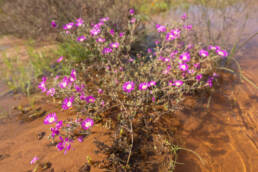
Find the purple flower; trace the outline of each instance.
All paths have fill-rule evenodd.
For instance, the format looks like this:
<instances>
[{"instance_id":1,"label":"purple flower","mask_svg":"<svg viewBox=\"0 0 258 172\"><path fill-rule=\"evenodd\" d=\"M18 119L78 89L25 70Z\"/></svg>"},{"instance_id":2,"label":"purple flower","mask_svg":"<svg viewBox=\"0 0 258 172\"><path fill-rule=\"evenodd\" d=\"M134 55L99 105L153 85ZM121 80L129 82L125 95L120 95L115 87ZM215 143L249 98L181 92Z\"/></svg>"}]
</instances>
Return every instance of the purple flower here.
<instances>
[{"instance_id":1,"label":"purple flower","mask_svg":"<svg viewBox=\"0 0 258 172\"><path fill-rule=\"evenodd\" d=\"M155 102L155 97L153 95L152 99L152 102Z\"/></svg>"},{"instance_id":2,"label":"purple flower","mask_svg":"<svg viewBox=\"0 0 258 172\"><path fill-rule=\"evenodd\" d=\"M112 28L109 32L112 36L113 36L115 32L114 31Z\"/></svg>"},{"instance_id":3,"label":"purple flower","mask_svg":"<svg viewBox=\"0 0 258 172\"><path fill-rule=\"evenodd\" d=\"M180 64L179 67L182 71L186 71L188 69L188 65L186 64Z\"/></svg>"},{"instance_id":4,"label":"purple flower","mask_svg":"<svg viewBox=\"0 0 258 172\"><path fill-rule=\"evenodd\" d=\"M76 80L76 76L72 74L71 74L69 78L69 82L74 82Z\"/></svg>"},{"instance_id":5,"label":"purple flower","mask_svg":"<svg viewBox=\"0 0 258 172\"><path fill-rule=\"evenodd\" d=\"M60 56L57 60L56 62L60 63L63 59L63 56Z\"/></svg>"},{"instance_id":6,"label":"purple flower","mask_svg":"<svg viewBox=\"0 0 258 172\"><path fill-rule=\"evenodd\" d=\"M59 87L62 88L66 88L66 87L68 84L68 78L65 76L61 82L59 83Z\"/></svg>"},{"instance_id":7,"label":"purple flower","mask_svg":"<svg viewBox=\"0 0 258 172\"><path fill-rule=\"evenodd\" d=\"M95 27L91 29L90 32L92 36L94 36L98 35L101 31L99 27Z\"/></svg>"},{"instance_id":8,"label":"purple flower","mask_svg":"<svg viewBox=\"0 0 258 172\"><path fill-rule=\"evenodd\" d=\"M196 75L196 80L200 81L202 77L202 74L198 74L200 75Z\"/></svg>"},{"instance_id":9,"label":"purple flower","mask_svg":"<svg viewBox=\"0 0 258 172\"><path fill-rule=\"evenodd\" d=\"M132 24L136 22L136 18L132 18L130 21Z\"/></svg>"},{"instance_id":10,"label":"purple flower","mask_svg":"<svg viewBox=\"0 0 258 172\"><path fill-rule=\"evenodd\" d=\"M70 150L71 146L72 139L71 141L69 138L65 138L65 140L61 137L63 136L59 136L59 140L60 138L61 142L59 142L56 146L59 151L63 150L64 148L65 150L64 154L65 153L66 155L66 151Z\"/></svg>"},{"instance_id":11,"label":"purple flower","mask_svg":"<svg viewBox=\"0 0 258 172\"><path fill-rule=\"evenodd\" d=\"M180 32L182 32L178 29L175 29L170 31L176 38L179 38L180 36Z\"/></svg>"},{"instance_id":12,"label":"purple flower","mask_svg":"<svg viewBox=\"0 0 258 172\"><path fill-rule=\"evenodd\" d=\"M154 81L150 81L148 84L149 88L151 86L155 86L156 84L156 82Z\"/></svg>"},{"instance_id":13,"label":"purple flower","mask_svg":"<svg viewBox=\"0 0 258 172\"><path fill-rule=\"evenodd\" d=\"M208 49L211 50L217 50L217 47L212 45L209 45Z\"/></svg>"},{"instance_id":14,"label":"purple flower","mask_svg":"<svg viewBox=\"0 0 258 172\"><path fill-rule=\"evenodd\" d=\"M183 81L179 80L176 80L173 84L174 86L179 87L183 84Z\"/></svg>"},{"instance_id":15,"label":"purple flower","mask_svg":"<svg viewBox=\"0 0 258 172\"><path fill-rule=\"evenodd\" d=\"M79 136L78 139L79 142L83 142L84 137L83 136Z\"/></svg>"},{"instance_id":16,"label":"purple flower","mask_svg":"<svg viewBox=\"0 0 258 172\"><path fill-rule=\"evenodd\" d=\"M185 52L181 54L179 58L184 62L189 62L191 57L190 58L190 54L187 52Z\"/></svg>"},{"instance_id":17,"label":"purple flower","mask_svg":"<svg viewBox=\"0 0 258 172\"><path fill-rule=\"evenodd\" d=\"M119 47L119 43L117 42L113 43L112 44L111 42L110 47L114 48L118 48Z\"/></svg>"},{"instance_id":18,"label":"purple flower","mask_svg":"<svg viewBox=\"0 0 258 172\"><path fill-rule=\"evenodd\" d=\"M85 130L86 130L93 126L94 124L94 120L92 119L88 118L86 119L81 123L81 127Z\"/></svg>"},{"instance_id":19,"label":"purple flower","mask_svg":"<svg viewBox=\"0 0 258 172\"><path fill-rule=\"evenodd\" d=\"M44 120L44 124L51 124L57 121L57 118L56 113L52 113L48 114Z\"/></svg>"},{"instance_id":20,"label":"purple flower","mask_svg":"<svg viewBox=\"0 0 258 172\"><path fill-rule=\"evenodd\" d=\"M87 103L94 103L96 99L97 98L95 98L92 96L87 96L85 100L86 100Z\"/></svg>"},{"instance_id":21,"label":"purple flower","mask_svg":"<svg viewBox=\"0 0 258 172\"><path fill-rule=\"evenodd\" d=\"M102 89L98 89L98 93L101 94L103 93L103 90Z\"/></svg>"},{"instance_id":22,"label":"purple flower","mask_svg":"<svg viewBox=\"0 0 258 172\"><path fill-rule=\"evenodd\" d=\"M30 162L30 164L34 164L40 159L36 156L34 156L34 157Z\"/></svg>"},{"instance_id":23,"label":"purple flower","mask_svg":"<svg viewBox=\"0 0 258 172\"><path fill-rule=\"evenodd\" d=\"M192 29L192 25L186 25L183 27L187 30L191 30Z\"/></svg>"},{"instance_id":24,"label":"purple flower","mask_svg":"<svg viewBox=\"0 0 258 172\"><path fill-rule=\"evenodd\" d=\"M105 42L105 38L103 38L99 37L99 39L98 37L96 41L101 43Z\"/></svg>"},{"instance_id":25,"label":"purple flower","mask_svg":"<svg viewBox=\"0 0 258 172\"><path fill-rule=\"evenodd\" d=\"M133 15L135 14L135 10L134 9L130 9L129 12L132 16Z\"/></svg>"},{"instance_id":26,"label":"purple flower","mask_svg":"<svg viewBox=\"0 0 258 172\"><path fill-rule=\"evenodd\" d=\"M152 49L150 47L149 49L148 47L147 52L151 54L152 53Z\"/></svg>"},{"instance_id":27,"label":"purple flower","mask_svg":"<svg viewBox=\"0 0 258 172\"><path fill-rule=\"evenodd\" d=\"M185 12L181 17L181 18L183 21L187 19L187 16Z\"/></svg>"},{"instance_id":28,"label":"purple flower","mask_svg":"<svg viewBox=\"0 0 258 172\"><path fill-rule=\"evenodd\" d=\"M74 69L73 68L70 75L72 76L76 76L76 70Z\"/></svg>"},{"instance_id":29,"label":"purple flower","mask_svg":"<svg viewBox=\"0 0 258 172\"><path fill-rule=\"evenodd\" d=\"M120 32L119 35L119 37L122 37L126 34L124 32Z\"/></svg>"},{"instance_id":30,"label":"purple flower","mask_svg":"<svg viewBox=\"0 0 258 172\"><path fill-rule=\"evenodd\" d=\"M203 57L207 57L209 55L208 51L202 49L202 50L199 51L199 55Z\"/></svg>"},{"instance_id":31,"label":"purple flower","mask_svg":"<svg viewBox=\"0 0 258 172\"><path fill-rule=\"evenodd\" d=\"M83 19L79 18L76 20L76 26L78 27L82 26L84 22Z\"/></svg>"},{"instance_id":32,"label":"purple flower","mask_svg":"<svg viewBox=\"0 0 258 172\"><path fill-rule=\"evenodd\" d=\"M166 27L162 25L157 24L156 27L157 31L160 32L166 32Z\"/></svg>"},{"instance_id":33,"label":"purple flower","mask_svg":"<svg viewBox=\"0 0 258 172\"><path fill-rule=\"evenodd\" d=\"M65 98L63 102L62 107L65 111L66 110L72 107L72 104L74 100L74 97L68 97L70 98Z\"/></svg>"},{"instance_id":34,"label":"purple flower","mask_svg":"<svg viewBox=\"0 0 258 172\"><path fill-rule=\"evenodd\" d=\"M173 86L173 81L171 79L168 83L168 86Z\"/></svg>"},{"instance_id":35,"label":"purple flower","mask_svg":"<svg viewBox=\"0 0 258 172\"><path fill-rule=\"evenodd\" d=\"M194 63L194 67L197 69L201 68L200 67L200 63L196 63L195 65Z\"/></svg>"},{"instance_id":36,"label":"purple flower","mask_svg":"<svg viewBox=\"0 0 258 172\"><path fill-rule=\"evenodd\" d=\"M213 85L213 80L214 78L213 77L209 77L208 82L207 80L207 85L211 88Z\"/></svg>"},{"instance_id":37,"label":"purple flower","mask_svg":"<svg viewBox=\"0 0 258 172\"><path fill-rule=\"evenodd\" d=\"M80 100L86 100L86 97L84 93L82 92L80 96Z\"/></svg>"},{"instance_id":38,"label":"purple flower","mask_svg":"<svg viewBox=\"0 0 258 172\"><path fill-rule=\"evenodd\" d=\"M217 54L223 57L227 57L228 55L227 51L225 50L217 49L216 52Z\"/></svg>"},{"instance_id":39,"label":"purple flower","mask_svg":"<svg viewBox=\"0 0 258 172\"><path fill-rule=\"evenodd\" d=\"M56 22L53 20L51 22L51 26L54 28L58 27L57 26Z\"/></svg>"},{"instance_id":40,"label":"purple flower","mask_svg":"<svg viewBox=\"0 0 258 172\"><path fill-rule=\"evenodd\" d=\"M112 49L108 47L107 47L103 49L102 53L104 54L108 54L112 52Z\"/></svg>"},{"instance_id":41,"label":"purple flower","mask_svg":"<svg viewBox=\"0 0 258 172\"><path fill-rule=\"evenodd\" d=\"M143 82L145 83L140 83L139 86L139 90L144 90L148 89L148 83L147 83Z\"/></svg>"},{"instance_id":42,"label":"purple flower","mask_svg":"<svg viewBox=\"0 0 258 172\"><path fill-rule=\"evenodd\" d=\"M171 41L177 38L176 37L173 33L168 32L170 33L167 33L166 38L167 41Z\"/></svg>"},{"instance_id":43,"label":"purple flower","mask_svg":"<svg viewBox=\"0 0 258 172\"><path fill-rule=\"evenodd\" d=\"M170 57L172 58L176 57L174 56L179 52L176 50L172 52L171 51Z\"/></svg>"},{"instance_id":44,"label":"purple flower","mask_svg":"<svg viewBox=\"0 0 258 172\"><path fill-rule=\"evenodd\" d=\"M109 19L109 17L104 17L106 18L101 18L100 21L103 22L107 22Z\"/></svg>"},{"instance_id":45,"label":"purple flower","mask_svg":"<svg viewBox=\"0 0 258 172\"><path fill-rule=\"evenodd\" d=\"M51 88L47 91L47 95L54 96L55 92L55 88Z\"/></svg>"},{"instance_id":46,"label":"purple flower","mask_svg":"<svg viewBox=\"0 0 258 172\"><path fill-rule=\"evenodd\" d=\"M87 39L86 38L86 37L82 35L83 36L79 36L77 39L78 42L82 42Z\"/></svg>"},{"instance_id":47,"label":"purple flower","mask_svg":"<svg viewBox=\"0 0 258 172\"><path fill-rule=\"evenodd\" d=\"M60 129L63 125L63 121L61 120L57 122L56 125L56 129Z\"/></svg>"},{"instance_id":48,"label":"purple flower","mask_svg":"<svg viewBox=\"0 0 258 172\"><path fill-rule=\"evenodd\" d=\"M188 70L189 75L190 74L193 74L195 71L192 69Z\"/></svg>"},{"instance_id":49,"label":"purple flower","mask_svg":"<svg viewBox=\"0 0 258 172\"><path fill-rule=\"evenodd\" d=\"M56 135L60 135L58 134L60 133L58 128L55 128L51 127L50 129L52 133L51 132L51 136L54 138Z\"/></svg>"},{"instance_id":50,"label":"purple flower","mask_svg":"<svg viewBox=\"0 0 258 172\"><path fill-rule=\"evenodd\" d=\"M134 82L130 81L126 82L123 84L123 91L130 93L133 89L134 91Z\"/></svg>"},{"instance_id":51,"label":"purple flower","mask_svg":"<svg viewBox=\"0 0 258 172\"><path fill-rule=\"evenodd\" d=\"M46 92L47 88L46 89L45 81L42 81L38 86L38 88L40 88L42 92Z\"/></svg>"},{"instance_id":52,"label":"purple flower","mask_svg":"<svg viewBox=\"0 0 258 172\"><path fill-rule=\"evenodd\" d=\"M75 23L71 22L69 23L65 25L64 25L63 29L65 30L69 30L72 29L72 28L74 24Z\"/></svg>"}]
</instances>

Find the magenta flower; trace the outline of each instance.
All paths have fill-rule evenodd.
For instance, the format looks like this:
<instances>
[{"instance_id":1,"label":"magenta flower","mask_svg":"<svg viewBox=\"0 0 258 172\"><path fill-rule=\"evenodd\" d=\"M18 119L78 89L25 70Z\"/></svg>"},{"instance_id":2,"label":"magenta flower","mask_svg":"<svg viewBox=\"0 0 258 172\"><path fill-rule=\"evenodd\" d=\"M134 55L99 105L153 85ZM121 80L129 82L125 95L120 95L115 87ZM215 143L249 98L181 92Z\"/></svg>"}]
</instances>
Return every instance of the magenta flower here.
<instances>
[{"instance_id":1,"label":"magenta flower","mask_svg":"<svg viewBox=\"0 0 258 172\"><path fill-rule=\"evenodd\" d=\"M179 38L180 36L181 31L179 29L176 29L169 31L177 37L175 38Z\"/></svg>"},{"instance_id":2,"label":"magenta flower","mask_svg":"<svg viewBox=\"0 0 258 172\"><path fill-rule=\"evenodd\" d=\"M189 31L190 30L192 29L192 25L185 25L184 28Z\"/></svg>"},{"instance_id":3,"label":"magenta flower","mask_svg":"<svg viewBox=\"0 0 258 172\"><path fill-rule=\"evenodd\" d=\"M147 83L143 82L145 83L140 83L139 86L139 90L144 90L148 89L148 83Z\"/></svg>"},{"instance_id":4,"label":"magenta flower","mask_svg":"<svg viewBox=\"0 0 258 172\"><path fill-rule=\"evenodd\" d=\"M156 27L157 31L160 32L166 32L166 27L162 25L157 24Z\"/></svg>"},{"instance_id":5,"label":"magenta flower","mask_svg":"<svg viewBox=\"0 0 258 172\"><path fill-rule=\"evenodd\" d=\"M166 38L167 41L171 41L177 38L176 37L173 33L168 32L170 33L167 33Z\"/></svg>"},{"instance_id":6,"label":"magenta flower","mask_svg":"<svg viewBox=\"0 0 258 172\"><path fill-rule=\"evenodd\" d=\"M78 42L82 42L87 39L86 38L86 37L82 35L83 36L79 36L77 39Z\"/></svg>"},{"instance_id":7,"label":"magenta flower","mask_svg":"<svg viewBox=\"0 0 258 172\"><path fill-rule=\"evenodd\" d=\"M100 21L103 22L107 22L109 19L109 17L104 17L106 18L101 18Z\"/></svg>"},{"instance_id":8,"label":"magenta flower","mask_svg":"<svg viewBox=\"0 0 258 172\"><path fill-rule=\"evenodd\" d=\"M76 20L76 26L78 27L82 26L84 22L83 19L79 18Z\"/></svg>"},{"instance_id":9,"label":"magenta flower","mask_svg":"<svg viewBox=\"0 0 258 172\"><path fill-rule=\"evenodd\" d=\"M51 124L57 121L57 118L56 113L52 113L48 114L44 120L44 124Z\"/></svg>"},{"instance_id":10,"label":"magenta flower","mask_svg":"<svg viewBox=\"0 0 258 172\"><path fill-rule=\"evenodd\" d=\"M133 89L134 91L134 82L130 81L126 82L123 84L123 91L130 93Z\"/></svg>"},{"instance_id":11,"label":"magenta flower","mask_svg":"<svg viewBox=\"0 0 258 172\"><path fill-rule=\"evenodd\" d=\"M115 34L114 29L111 29L109 32L112 36L114 36L114 32Z\"/></svg>"},{"instance_id":12,"label":"magenta flower","mask_svg":"<svg viewBox=\"0 0 258 172\"><path fill-rule=\"evenodd\" d=\"M132 18L130 21L132 24L136 22L136 18Z\"/></svg>"},{"instance_id":13,"label":"magenta flower","mask_svg":"<svg viewBox=\"0 0 258 172\"><path fill-rule=\"evenodd\" d=\"M112 44L111 42L110 47L114 48L118 48L119 47L119 43L117 42L113 43Z\"/></svg>"},{"instance_id":14,"label":"magenta flower","mask_svg":"<svg viewBox=\"0 0 258 172\"><path fill-rule=\"evenodd\" d=\"M97 98L95 98L92 96L87 96L85 100L86 100L87 103L94 103L96 99Z\"/></svg>"},{"instance_id":15,"label":"magenta flower","mask_svg":"<svg viewBox=\"0 0 258 172\"><path fill-rule=\"evenodd\" d=\"M76 75L72 74L71 74L69 78L69 82L74 82L76 79Z\"/></svg>"},{"instance_id":16,"label":"magenta flower","mask_svg":"<svg viewBox=\"0 0 258 172\"><path fill-rule=\"evenodd\" d=\"M99 27L95 27L91 29L90 32L92 36L94 36L98 35L101 31Z\"/></svg>"},{"instance_id":17,"label":"magenta flower","mask_svg":"<svg viewBox=\"0 0 258 172\"><path fill-rule=\"evenodd\" d=\"M34 156L34 157L30 162L30 164L34 164L40 159L36 156Z\"/></svg>"},{"instance_id":18,"label":"magenta flower","mask_svg":"<svg viewBox=\"0 0 258 172\"><path fill-rule=\"evenodd\" d=\"M63 121L61 120L57 122L56 125L56 129L60 129L63 125Z\"/></svg>"},{"instance_id":19,"label":"magenta flower","mask_svg":"<svg viewBox=\"0 0 258 172\"><path fill-rule=\"evenodd\" d=\"M47 91L47 95L54 96L55 92L55 88L51 88Z\"/></svg>"},{"instance_id":20,"label":"magenta flower","mask_svg":"<svg viewBox=\"0 0 258 172\"><path fill-rule=\"evenodd\" d=\"M72 76L76 76L76 70L74 69L73 68L70 75Z\"/></svg>"},{"instance_id":21,"label":"magenta flower","mask_svg":"<svg viewBox=\"0 0 258 172\"><path fill-rule=\"evenodd\" d=\"M59 142L56 146L59 151L63 150L64 148L65 150L64 154L65 153L66 155L66 151L69 151L71 147L71 142L73 141L68 138L65 138L65 141L60 135L59 138L61 141L62 142Z\"/></svg>"},{"instance_id":22,"label":"magenta flower","mask_svg":"<svg viewBox=\"0 0 258 172\"><path fill-rule=\"evenodd\" d=\"M133 15L135 14L135 10L134 9L130 9L129 12L132 16Z\"/></svg>"},{"instance_id":23,"label":"magenta flower","mask_svg":"<svg viewBox=\"0 0 258 172\"><path fill-rule=\"evenodd\" d=\"M80 100L86 100L86 97L84 93L82 92L80 96Z\"/></svg>"},{"instance_id":24,"label":"magenta flower","mask_svg":"<svg viewBox=\"0 0 258 172\"><path fill-rule=\"evenodd\" d=\"M60 56L57 60L56 62L60 63L63 59L63 56Z\"/></svg>"},{"instance_id":25,"label":"magenta flower","mask_svg":"<svg viewBox=\"0 0 258 172\"><path fill-rule=\"evenodd\" d=\"M194 67L197 69L201 68L200 67L200 63L196 63L195 65L194 63Z\"/></svg>"},{"instance_id":26,"label":"magenta flower","mask_svg":"<svg viewBox=\"0 0 258 172\"><path fill-rule=\"evenodd\" d=\"M51 134L51 135L53 139L56 135L60 135L58 134L60 133L58 128L55 128L51 127L50 129L52 133Z\"/></svg>"},{"instance_id":27,"label":"magenta flower","mask_svg":"<svg viewBox=\"0 0 258 172\"><path fill-rule=\"evenodd\" d=\"M101 94L103 93L103 90L102 89L98 89L98 93Z\"/></svg>"},{"instance_id":28,"label":"magenta flower","mask_svg":"<svg viewBox=\"0 0 258 172\"><path fill-rule=\"evenodd\" d=\"M38 86L38 88L40 88L42 92L46 92L47 88L46 89L45 81L42 81Z\"/></svg>"},{"instance_id":29,"label":"magenta flower","mask_svg":"<svg viewBox=\"0 0 258 172\"><path fill-rule=\"evenodd\" d=\"M106 48L104 48L102 52L104 54L108 54L112 52L112 49L108 47Z\"/></svg>"},{"instance_id":30,"label":"magenta flower","mask_svg":"<svg viewBox=\"0 0 258 172\"><path fill-rule=\"evenodd\" d=\"M170 57L172 58L176 57L174 56L179 52L176 50L172 52L171 51Z\"/></svg>"},{"instance_id":31,"label":"magenta flower","mask_svg":"<svg viewBox=\"0 0 258 172\"><path fill-rule=\"evenodd\" d=\"M202 74L198 74L200 75L196 75L196 80L200 81L202 77Z\"/></svg>"},{"instance_id":32,"label":"magenta flower","mask_svg":"<svg viewBox=\"0 0 258 172\"><path fill-rule=\"evenodd\" d=\"M89 118L85 119L81 124L81 127L85 130L87 130L94 125L94 120Z\"/></svg>"},{"instance_id":33,"label":"magenta flower","mask_svg":"<svg viewBox=\"0 0 258 172\"><path fill-rule=\"evenodd\" d=\"M72 28L74 24L75 23L71 22L69 23L65 25L64 25L63 29L65 30L69 30L72 29Z\"/></svg>"},{"instance_id":34,"label":"magenta flower","mask_svg":"<svg viewBox=\"0 0 258 172\"><path fill-rule=\"evenodd\" d=\"M202 49L202 50L199 51L199 55L203 57L207 57L209 55L208 51Z\"/></svg>"},{"instance_id":35,"label":"magenta flower","mask_svg":"<svg viewBox=\"0 0 258 172\"><path fill-rule=\"evenodd\" d=\"M188 65L186 64L180 64L179 68L183 71L186 71L188 69Z\"/></svg>"},{"instance_id":36,"label":"magenta flower","mask_svg":"<svg viewBox=\"0 0 258 172\"><path fill-rule=\"evenodd\" d=\"M126 34L124 32L120 32L119 35L119 37L122 37Z\"/></svg>"},{"instance_id":37,"label":"magenta flower","mask_svg":"<svg viewBox=\"0 0 258 172\"><path fill-rule=\"evenodd\" d=\"M66 110L72 107L72 104L74 100L74 97L68 97L70 98L65 98L63 102L62 107L65 111Z\"/></svg>"},{"instance_id":38,"label":"magenta flower","mask_svg":"<svg viewBox=\"0 0 258 172\"><path fill-rule=\"evenodd\" d=\"M173 81L171 79L168 83L168 86L173 86Z\"/></svg>"},{"instance_id":39,"label":"magenta flower","mask_svg":"<svg viewBox=\"0 0 258 172\"><path fill-rule=\"evenodd\" d=\"M183 84L183 81L179 80L176 80L173 84L174 86L179 87Z\"/></svg>"},{"instance_id":40,"label":"magenta flower","mask_svg":"<svg viewBox=\"0 0 258 172\"><path fill-rule=\"evenodd\" d=\"M68 84L68 78L65 76L61 82L59 83L59 87L62 88L66 88Z\"/></svg>"},{"instance_id":41,"label":"magenta flower","mask_svg":"<svg viewBox=\"0 0 258 172\"><path fill-rule=\"evenodd\" d=\"M151 86L155 86L156 84L156 82L154 81L150 81L148 84L149 88Z\"/></svg>"},{"instance_id":42,"label":"magenta flower","mask_svg":"<svg viewBox=\"0 0 258 172\"><path fill-rule=\"evenodd\" d=\"M58 27L57 26L56 22L53 20L51 22L51 26L54 28Z\"/></svg>"},{"instance_id":43,"label":"magenta flower","mask_svg":"<svg viewBox=\"0 0 258 172\"><path fill-rule=\"evenodd\" d=\"M181 54L179 58L184 62L189 62L191 57L190 58L190 54L187 52L185 52Z\"/></svg>"},{"instance_id":44,"label":"magenta flower","mask_svg":"<svg viewBox=\"0 0 258 172\"><path fill-rule=\"evenodd\" d=\"M193 74L195 71L192 69L188 70L189 75L190 74Z\"/></svg>"},{"instance_id":45,"label":"magenta flower","mask_svg":"<svg viewBox=\"0 0 258 172\"><path fill-rule=\"evenodd\" d=\"M216 52L217 54L223 57L227 57L228 55L227 51L225 50L217 49Z\"/></svg>"},{"instance_id":46,"label":"magenta flower","mask_svg":"<svg viewBox=\"0 0 258 172\"><path fill-rule=\"evenodd\" d=\"M78 139L79 142L83 142L84 137L83 136L79 136Z\"/></svg>"},{"instance_id":47,"label":"magenta flower","mask_svg":"<svg viewBox=\"0 0 258 172\"><path fill-rule=\"evenodd\" d=\"M212 45L209 45L208 49L211 50L217 50L217 47Z\"/></svg>"},{"instance_id":48,"label":"magenta flower","mask_svg":"<svg viewBox=\"0 0 258 172\"><path fill-rule=\"evenodd\" d=\"M96 41L102 43L106 41L105 38L103 38L99 37L99 39L98 37Z\"/></svg>"},{"instance_id":49,"label":"magenta flower","mask_svg":"<svg viewBox=\"0 0 258 172\"><path fill-rule=\"evenodd\" d=\"M181 17L181 18L183 21L187 19L187 16L185 12Z\"/></svg>"},{"instance_id":50,"label":"magenta flower","mask_svg":"<svg viewBox=\"0 0 258 172\"><path fill-rule=\"evenodd\" d=\"M211 88L213 85L213 80L214 78L213 77L209 77L209 78L206 84Z\"/></svg>"}]
</instances>

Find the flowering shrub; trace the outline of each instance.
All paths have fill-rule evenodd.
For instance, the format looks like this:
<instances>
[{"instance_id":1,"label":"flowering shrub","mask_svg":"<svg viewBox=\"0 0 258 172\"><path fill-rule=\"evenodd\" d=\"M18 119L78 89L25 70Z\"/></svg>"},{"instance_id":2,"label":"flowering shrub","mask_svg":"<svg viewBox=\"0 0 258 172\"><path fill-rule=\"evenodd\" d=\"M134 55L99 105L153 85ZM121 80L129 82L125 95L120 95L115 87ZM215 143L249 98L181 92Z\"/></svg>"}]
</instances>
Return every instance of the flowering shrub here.
<instances>
[{"instance_id":1,"label":"flowering shrub","mask_svg":"<svg viewBox=\"0 0 258 172\"><path fill-rule=\"evenodd\" d=\"M74 68L69 75L55 77L52 83L52 87L47 91L46 85L47 79L44 77L39 85L41 90L51 96L61 99L62 109L66 111L73 109L77 112L77 118L64 121L58 121L55 113L49 114L44 121L45 124L52 124L56 121L56 127L51 129L52 133L50 138L54 139L55 136L59 136L60 142L56 145L59 150L70 150L71 144L73 139L78 136L78 140L82 142L82 135L89 134L89 130L95 122L101 121L101 114L107 112L112 114L112 109L116 108L115 117L110 117L116 124L118 138L114 143L118 145L116 149L121 148L123 155L117 164L117 168L130 168L133 166L131 157L136 155L134 145L138 136L136 127L140 125L137 121L137 119L144 121L143 126L147 128L165 114L170 114L182 108L182 102L187 95L206 90L210 90L214 85L218 76L215 72L227 55L226 51L217 46L208 46L197 43L189 43L188 35L192 30L192 25L186 25L186 15L183 16L181 21L176 25L170 26L156 25L157 33L159 34L155 49L149 49L147 55L141 55L133 56L131 52L131 46L135 40L135 29L139 21L133 10L129 10L129 14L128 29L123 32L117 32L115 28L109 27L109 17L102 18L95 24L89 24L80 19L64 25L62 34L65 39L75 41L89 51L93 59L93 63L87 64L81 62L73 66ZM62 63L60 59L66 58L61 56L56 63ZM79 133L75 134L79 128ZM61 135L65 135L65 140ZM62 129L64 133L59 132Z\"/></svg>"}]
</instances>

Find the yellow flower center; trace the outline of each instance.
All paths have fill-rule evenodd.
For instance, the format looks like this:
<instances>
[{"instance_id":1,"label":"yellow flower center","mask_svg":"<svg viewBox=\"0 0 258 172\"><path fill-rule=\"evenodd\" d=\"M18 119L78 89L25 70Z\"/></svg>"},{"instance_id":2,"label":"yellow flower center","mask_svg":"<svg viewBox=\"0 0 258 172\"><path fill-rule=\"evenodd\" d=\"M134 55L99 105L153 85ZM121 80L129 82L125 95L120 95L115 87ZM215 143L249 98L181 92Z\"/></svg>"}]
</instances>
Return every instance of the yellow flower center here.
<instances>
[{"instance_id":1,"label":"yellow flower center","mask_svg":"<svg viewBox=\"0 0 258 172\"><path fill-rule=\"evenodd\" d=\"M129 83L126 87L126 89L131 89L132 87L131 83L130 85Z\"/></svg>"},{"instance_id":2,"label":"yellow flower center","mask_svg":"<svg viewBox=\"0 0 258 172\"><path fill-rule=\"evenodd\" d=\"M68 103L67 103L68 108L69 107L73 104L69 101Z\"/></svg>"}]
</instances>

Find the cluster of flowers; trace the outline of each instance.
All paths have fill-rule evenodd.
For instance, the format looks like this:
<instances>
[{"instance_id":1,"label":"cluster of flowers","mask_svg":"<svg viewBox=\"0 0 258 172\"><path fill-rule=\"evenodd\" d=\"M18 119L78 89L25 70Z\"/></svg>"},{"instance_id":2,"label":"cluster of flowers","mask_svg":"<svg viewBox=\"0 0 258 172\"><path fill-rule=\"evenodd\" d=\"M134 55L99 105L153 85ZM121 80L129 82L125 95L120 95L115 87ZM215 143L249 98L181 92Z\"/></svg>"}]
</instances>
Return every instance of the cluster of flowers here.
<instances>
[{"instance_id":1,"label":"cluster of flowers","mask_svg":"<svg viewBox=\"0 0 258 172\"><path fill-rule=\"evenodd\" d=\"M50 129L52 133L51 132L51 137L54 138L55 136L59 136L60 141L56 146L59 151L64 150L66 151L64 153L69 150L70 150L71 146L71 143L74 141L68 137L64 138L61 135L60 130L64 127L69 127L69 124L68 124L65 126L64 125L62 120L58 121L56 113L51 113L47 115L44 120L44 124L51 124L56 123L55 127L51 127ZM86 120L81 119L75 121L80 124L80 125L83 130L87 130L91 127L92 127L94 123L93 119L89 118L84 119ZM78 140L80 142L84 141L83 140L83 137L79 137Z\"/></svg>"}]
</instances>

